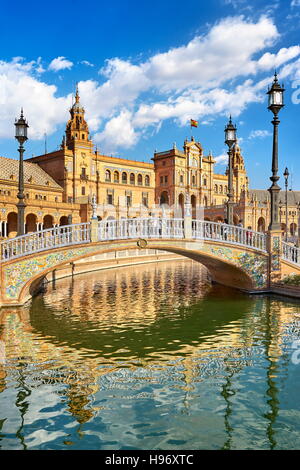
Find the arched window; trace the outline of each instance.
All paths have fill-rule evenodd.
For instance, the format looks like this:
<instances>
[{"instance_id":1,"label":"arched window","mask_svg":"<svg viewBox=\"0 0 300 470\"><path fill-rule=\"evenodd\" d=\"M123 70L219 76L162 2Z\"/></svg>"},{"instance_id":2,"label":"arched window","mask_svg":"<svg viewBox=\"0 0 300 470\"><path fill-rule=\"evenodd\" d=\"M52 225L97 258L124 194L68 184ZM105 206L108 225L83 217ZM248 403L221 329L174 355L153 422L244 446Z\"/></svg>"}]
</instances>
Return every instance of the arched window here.
<instances>
[{"instance_id":1,"label":"arched window","mask_svg":"<svg viewBox=\"0 0 300 470\"><path fill-rule=\"evenodd\" d=\"M221 184L219 190L222 195L223 192L223 187Z\"/></svg>"},{"instance_id":2,"label":"arched window","mask_svg":"<svg viewBox=\"0 0 300 470\"><path fill-rule=\"evenodd\" d=\"M111 180L111 172L108 170L106 170L105 173L105 181L110 182Z\"/></svg>"},{"instance_id":3,"label":"arched window","mask_svg":"<svg viewBox=\"0 0 300 470\"><path fill-rule=\"evenodd\" d=\"M120 172L116 171L114 173L114 183L119 183L119 173Z\"/></svg>"},{"instance_id":4,"label":"arched window","mask_svg":"<svg viewBox=\"0 0 300 470\"><path fill-rule=\"evenodd\" d=\"M127 174L128 173L124 172L122 174L122 182L123 184L127 184Z\"/></svg>"},{"instance_id":5,"label":"arched window","mask_svg":"<svg viewBox=\"0 0 300 470\"><path fill-rule=\"evenodd\" d=\"M146 175L145 178L145 186L149 186L150 184L150 179L149 175Z\"/></svg>"},{"instance_id":6,"label":"arched window","mask_svg":"<svg viewBox=\"0 0 300 470\"><path fill-rule=\"evenodd\" d=\"M131 173L130 176L130 184L135 185L135 177L134 173Z\"/></svg>"},{"instance_id":7,"label":"arched window","mask_svg":"<svg viewBox=\"0 0 300 470\"><path fill-rule=\"evenodd\" d=\"M138 174L138 185L142 185L143 183L142 175L140 174Z\"/></svg>"},{"instance_id":8,"label":"arched window","mask_svg":"<svg viewBox=\"0 0 300 470\"><path fill-rule=\"evenodd\" d=\"M81 192L81 193L84 197L85 193L85 187L82 187Z\"/></svg>"},{"instance_id":9,"label":"arched window","mask_svg":"<svg viewBox=\"0 0 300 470\"><path fill-rule=\"evenodd\" d=\"M215 193L218 193L218 186L216 185L215 184L214 189Z\"/></svg>"}]
</instances>

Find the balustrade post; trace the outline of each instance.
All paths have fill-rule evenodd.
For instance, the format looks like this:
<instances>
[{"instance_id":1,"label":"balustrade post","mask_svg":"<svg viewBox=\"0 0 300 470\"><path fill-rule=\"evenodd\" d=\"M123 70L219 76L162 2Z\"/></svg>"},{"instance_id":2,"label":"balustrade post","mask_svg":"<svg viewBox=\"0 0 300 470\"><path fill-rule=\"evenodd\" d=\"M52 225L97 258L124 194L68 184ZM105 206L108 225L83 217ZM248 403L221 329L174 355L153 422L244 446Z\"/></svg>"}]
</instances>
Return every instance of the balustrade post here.
<instances>
[{"instance_id":1,"label":"balustrade post","mask_svg":"<svg viewBox=\"0 0 300 470\"><path fill-rule=\"evenodd\" d=\"M268 270L268 287L270 288L272 284L280 281L282 276L281 269L282 240L282 235L281 230L270 230L267 232L266 245L267 251L269 255Z\"/></svg>"},{"instance_id":2,"label":"balustrade post","mask_svg":"<svg viewBox=\"0 0 300 470\"><path fill-rule=\"evenodd\" d=\"M192 217L191 208L190 197L188 193L187 192L186 196L184 208L184 238L192 239Z\"/></svg>"},{"instance_id":3,"label":"balustrade post","mask_svg":"<svg viewBox=\"0 0 300 470\"><path fill-rule=\"evenodd\" d=\"M97 242L99 241L98 230L98 219L96 218L92 218L90 223L90 227L91 231L90 237L92 244L93 242Z\"/></svg>"}]
</instances>

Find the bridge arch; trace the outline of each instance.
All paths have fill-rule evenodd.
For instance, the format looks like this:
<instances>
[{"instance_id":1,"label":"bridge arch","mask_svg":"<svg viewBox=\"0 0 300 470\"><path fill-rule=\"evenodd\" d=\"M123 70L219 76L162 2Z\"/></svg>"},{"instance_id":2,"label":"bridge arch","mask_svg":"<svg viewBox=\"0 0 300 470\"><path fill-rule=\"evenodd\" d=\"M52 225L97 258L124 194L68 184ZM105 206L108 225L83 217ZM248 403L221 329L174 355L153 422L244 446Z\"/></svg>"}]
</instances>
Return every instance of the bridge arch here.
<instances>
[{"instance_id":1,"label":"bridge arch","mask_svg":"<svg viewBox=\"0 0 300 470\"><path fill-rule=\"evenodd\" d=\"M213 280L214 281L227 286L247 291L251 291L256 288L254 280L242 267L238 266L227 260L220 257L219 252L215 255L206 252L199 249L199 244L195 242L195 248L177 245L173 240L168 243L163 243L159 240L150 240L147 245L146 249L161 250L180 255L198 262L207 268ZM89 245L90 250L86 245L77 246L75 250L67 247L51 250L51 257L57 255L57 261L50 266L43 267L26 280L20 289L14 303L21 305L31 298L38 289L46 275L62 267L88 257L105 253L128 250L137 248L138 239L132 239L121 243L117 241L109 242L100 242ZM37 261L40 265L43 264L46 257L45 253L40 253ZM26 257L29 266L32 258L36 259L37 255L36 253ZM63 256L70 251L70 256Z\"/></svg>"}]
</instances>

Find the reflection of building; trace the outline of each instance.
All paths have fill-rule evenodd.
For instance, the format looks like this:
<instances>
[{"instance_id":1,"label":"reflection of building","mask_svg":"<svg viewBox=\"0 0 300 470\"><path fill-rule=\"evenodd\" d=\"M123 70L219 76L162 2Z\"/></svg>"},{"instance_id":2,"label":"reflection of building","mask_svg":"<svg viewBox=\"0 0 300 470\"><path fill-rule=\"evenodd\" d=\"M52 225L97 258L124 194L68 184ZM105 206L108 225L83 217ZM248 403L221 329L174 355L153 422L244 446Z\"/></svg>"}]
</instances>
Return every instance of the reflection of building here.
<instances>
[{"instance_id":1,"label":"reflection of building","mask_svg":"<svg viewBox=\"0 0 300 470\"><path fill-rule=\"evenodd\" d=\"M95 150L85 118L85 111L81 104L77 89L74 103L70 110L70 118L66 126L66 131L59 150L28 159L25 163L25 195L26 199L25 222L26 232L54 226L87 221L91 215L91 198L96 195L98 219L147 216L155 213L156 208L165 203L174 206L171 213L181 218L188 193L192 207L193 217L201 216L196 210L203 205L206 209L205 218L215 221L225 219L224 204L227 200L228 186L228 168L224 174L216 174L214 170L215 161L211 153L205 156L201 144L192 138L184 142L183 150L179 150L174 143L172 150L154 153L153 163L148 163L103 155ZM245 226L250 226L254 229L262 229L267 227L269 220L269 202L268 193L261 191L249 191L247 174L240 148L236 145L233 152L233 178L235 206L235 223L242 219ZM17 221L18 161L0 156L0 237L12 237L16 235ZM289 227L295 232L297 225L296 207L290 196L289 219ZM293 193L295 200L299 200L297 193Z\"/></svg>"}]
</instances>

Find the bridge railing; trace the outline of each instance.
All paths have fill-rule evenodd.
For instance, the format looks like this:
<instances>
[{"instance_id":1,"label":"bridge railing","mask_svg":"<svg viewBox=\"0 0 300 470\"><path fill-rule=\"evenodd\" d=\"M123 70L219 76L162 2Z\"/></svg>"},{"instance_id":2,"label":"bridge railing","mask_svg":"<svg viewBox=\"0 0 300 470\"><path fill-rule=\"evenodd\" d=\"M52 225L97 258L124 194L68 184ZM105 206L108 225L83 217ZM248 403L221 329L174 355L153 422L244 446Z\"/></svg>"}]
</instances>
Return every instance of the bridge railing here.
<instances>
[{"instance_id":1,"label":"bridge railing","mask_svg":"<svg viewBox=\"0 0 300 470\"><path fill-rule=\"evenodd\" d=\"M34 253L54 248L90 242L90 223L82 223L56 227L36 232L31 233L11 239L6 240L1 242L1 260L3 261L17 258Z\"/></svg>"},{"instance_id":2,"label":"bridge railing","mask_svg":"<svg viewBox=\"0 0 300 470\"><path fill-rule=\"evenodd\" d=\"M150 218L137 218L133 219L105 220L98 223L98 241L105 240L125 239L138 238L184 238L184 226L183 219L172 219Z\"/></svg>"},{"instance_id":3,"label":"bridge railing","mask_svg":"<svg viewBox=\"0 0 300 470\"><path fill-rule=\"evenodd\" d=\"M204 240L208 240L223 241L229 243L240 245L256 249L257 250L266 251L266 234L237 226L224 224L216 222L193 220L192 223L192 234L193 238Z\"/></svg>"},{"instance_id":4,"label":"bridge railing","mask_svg":"<svg viewBox=\"0 0 300 470\"><path fill-rule=\"evenodd\" d=\"M282 244L282 258L287 261L296 264L300 265L300 248L293 246L283 241Z\"/></svg>"}]
</instances>

